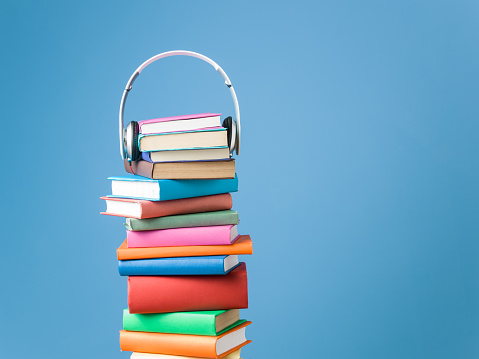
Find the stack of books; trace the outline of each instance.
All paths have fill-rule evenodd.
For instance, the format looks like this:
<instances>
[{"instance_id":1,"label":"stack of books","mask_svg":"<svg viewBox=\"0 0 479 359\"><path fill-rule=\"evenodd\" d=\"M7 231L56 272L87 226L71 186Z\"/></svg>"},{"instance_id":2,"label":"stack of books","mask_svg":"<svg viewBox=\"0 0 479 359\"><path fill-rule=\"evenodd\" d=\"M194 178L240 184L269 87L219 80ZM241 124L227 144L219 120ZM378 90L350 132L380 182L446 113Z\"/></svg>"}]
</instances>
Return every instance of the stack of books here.
<instances>
[{"instance_id":1,"label":"stack of books","mask_svg":"<svg viewBox=\"0 0 479 359\"><path fill-rule=\"evenodd\" d=\"M131 165L125 160L125 168L128 172L154 179L186 179L235 178L235 160L230 158L228 145L227 130L221 126L221 115L210 113L192 115L153 119L138 122L140 131L138 142L142 157L141 161L135 161Z\"/></svg>"},{"instance_id":2,"label":"stack of books","mask_svg":"<svg viewBox=\"0 0 479 359\"><path fill-rule=\"evenodd\" d=\"M108 178L112 181L112 194L103 198L108 208L102 214L125 217L126 239L117 250L119 274L128 277L128 307L123 314L123 328L120 332L120 346L122 351L132 351L132 359L216 358L239 359L241 348L250 342L246 338L245 329L251 322L240 319L239 310L248 307L247 275L245 263L239 262L238 255L252 253L252 242L249 236L239 234L237 226L239 222L238 212L232 210L232 193L238 190L238 179L235 173L221 177L217 171L207 176L208 163L219 162L234 163L229 157L229 151L227 146L227 158L211 160L212 155L186 154L198 150L187 142L170 141L170 152L182 151L185 155L176 154L169 158L195 160L197 165L206 164L205 168L197 166L204 174L192 171L189 178L185 173L183 179L154 179L153 172L167 178L162 168L146 173ZM225 132L218 129L206 131L184 127L181 123L189 121L175 117L175 133ZM153 152L142 152L143 160L131 163L133 172L142 166L142 162L156 165ZM217 142L204 141L204 149L222 149ZM145 131L159 131L156 127L143 129L139 141L146 137ZM150 124L162 124L170 121L156 120ZM188 116L194 119L207 118L203 115ZM169 163L182 164L178 161Z\"/></svg>"}]
</instances>

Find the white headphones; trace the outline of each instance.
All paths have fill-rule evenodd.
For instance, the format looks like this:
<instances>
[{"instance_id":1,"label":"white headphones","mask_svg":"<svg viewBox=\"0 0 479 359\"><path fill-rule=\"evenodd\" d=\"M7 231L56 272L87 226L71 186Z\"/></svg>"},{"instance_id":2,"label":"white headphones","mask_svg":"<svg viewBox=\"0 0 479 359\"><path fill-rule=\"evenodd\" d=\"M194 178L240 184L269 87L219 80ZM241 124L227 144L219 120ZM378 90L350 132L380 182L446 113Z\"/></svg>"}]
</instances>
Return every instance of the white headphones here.
<instances>
[{"instance_id":1,"label":"white headphones","mask_svg":"<svg viewBox=\"0 0 479 359\"><path fill-rule=\"evenodd\" d=\"M223 121L222 126L226 128L230 153L230 157L234 150L239 156L240 150L240 135L241 131L240 122L240 114L239 107L235 91L228 77L222 68L215 62L209 58L199 53L188 51L179 50L164 52L152 57L140 65L131 76L126 86L122 96L119 113L119 129L120 149L122 158L127 160L131 165L131 161L139 160L140 154L138 142L139 127L137 121L131 121L125 130L124 125L124 107L129 92L132 88L132 85L143 69L152 63L162 58L180 55L194 57L202 60L213 66L218 73L222 76L225 81L225 85L229 88L234 104L235 110L235 119L228 117Z\"/></svg>"}]
</instances>

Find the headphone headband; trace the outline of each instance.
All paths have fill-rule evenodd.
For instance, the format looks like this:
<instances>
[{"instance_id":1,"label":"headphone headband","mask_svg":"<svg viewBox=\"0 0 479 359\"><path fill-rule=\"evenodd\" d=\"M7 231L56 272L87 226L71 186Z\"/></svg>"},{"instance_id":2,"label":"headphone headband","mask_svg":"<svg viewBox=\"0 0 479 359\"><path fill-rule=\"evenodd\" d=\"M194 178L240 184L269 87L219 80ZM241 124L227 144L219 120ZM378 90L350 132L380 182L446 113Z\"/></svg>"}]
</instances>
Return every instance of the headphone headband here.
<instances>
[{"instance_id":1,"label":"headphone headband","mask_svg":"<svg viewBox=\"0 0 479 359\"><path fill-rule=\"evenodd\" d=\"M230 147L230 154L234 151L239 155L240 149L240 134L241 130L240 123L240 114L239 107L235 91L227 75L221 67L215 62L209 58L201 54L195 52L180 50L170 51L161 53L152 57L141 64L134 72L128 81L123 93L120 105L119 116L119 128L120 150L123 159L127 158L126 131L124 128L124 108L128 94L131 89L134 82L141 72L145 68L152 63L160 59L172 56L188 56L200 59L208 63L214 67L217 72L221 75L225 82L225 84L229 89L234 103L235 111L236 135L236 140L231 142Z\"/></svg>"}]
</instances>

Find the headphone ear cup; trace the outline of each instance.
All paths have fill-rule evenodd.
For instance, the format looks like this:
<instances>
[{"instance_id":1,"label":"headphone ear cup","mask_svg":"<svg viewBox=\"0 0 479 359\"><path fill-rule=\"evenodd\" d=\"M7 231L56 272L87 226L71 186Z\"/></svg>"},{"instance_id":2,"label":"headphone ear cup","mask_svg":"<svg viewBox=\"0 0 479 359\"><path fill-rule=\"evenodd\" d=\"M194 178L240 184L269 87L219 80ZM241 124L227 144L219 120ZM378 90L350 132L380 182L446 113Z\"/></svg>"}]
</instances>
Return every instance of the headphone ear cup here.
<instances>
[{"instance_id":1,"label":"headphone ear cup","mask_svg":"<svg viewBox=\"0 0 479 359\"><path fill-rule=\"evenodd\" d=\"M234 120L233 120L231 116L227 117L227 119L226 117L221 125L227 129L227 137L230 153L231 155L235 147L236 137L236 124Z\"/></svg>"},{"instance_id":2,"label":"headphone ear cup","mask_svg":"<svg viewBox=\"0 0 479 359\"><path fill-rule=\"evenodd\" d=\"M138 144L139 126L136 121L131 121L128 125L126 131L126 139L127 161L135 161L139 159L140 155Z\"/></svg>"}]
</instances>

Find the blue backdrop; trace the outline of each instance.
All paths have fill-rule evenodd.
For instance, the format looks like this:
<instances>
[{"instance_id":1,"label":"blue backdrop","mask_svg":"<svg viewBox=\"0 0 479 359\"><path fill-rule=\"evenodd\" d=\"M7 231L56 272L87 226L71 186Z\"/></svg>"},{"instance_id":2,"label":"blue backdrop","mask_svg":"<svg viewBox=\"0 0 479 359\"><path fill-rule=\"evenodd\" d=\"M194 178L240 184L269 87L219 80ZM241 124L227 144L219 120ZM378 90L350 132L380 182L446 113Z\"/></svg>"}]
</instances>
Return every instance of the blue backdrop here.
<instances>
[{"instance_id":1,"label":"blue backdrop","mask_svg":"<svg viewBox=\"0 0 479 359\"><path fill-rule=\"evenodd\" d=\"M479 112L479 7L476 1L332 1L169 1L24 1L0 2L1 86L0 91L3 152L1 187L2 238L0 256L0 358L128 358L129 353L120 353L118 341L122 312L126 305L126 280L117 274L116 249L125 236L122 219L99 216L105 205L98 197L110 193L109 176L123 173L118 142L117 114L122 91L133 70L151 55L176 48L197 51L211 57L223 67L234 84L241 108L243 133L242 152L236 164L241 188L234 196L234 207L241 215L240 231L254 239L254 255L246 257L249 276L250 308L241 315L253 321L246 334L254 342L243 350L242 358L477 358L479 354L479 173L478 168ZM147 68L136 82L126 107L126 121L202 112L233 114L232 102L220 76L209 65L192 58L168 58Z\"/></svg>"}]
</instances>

